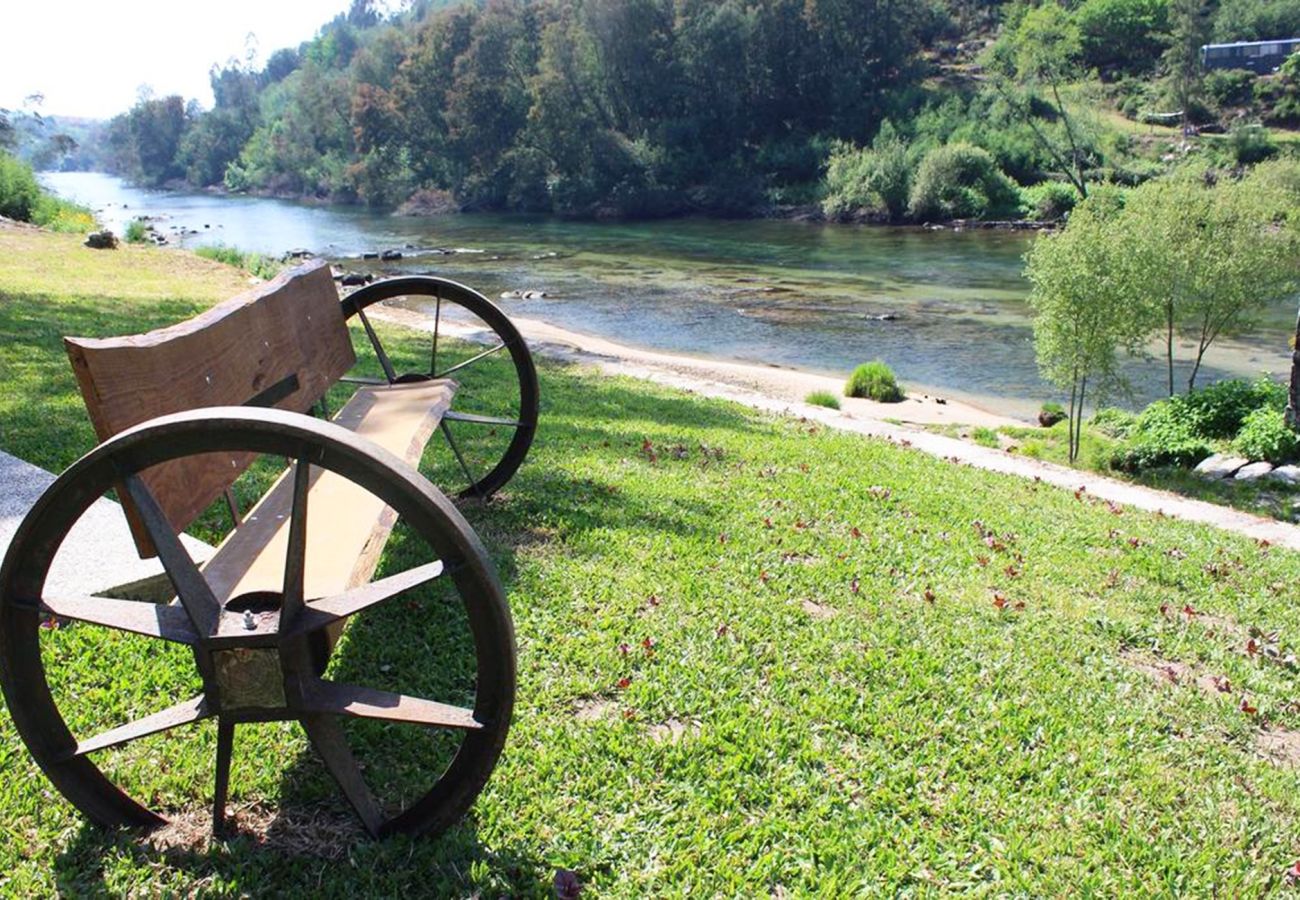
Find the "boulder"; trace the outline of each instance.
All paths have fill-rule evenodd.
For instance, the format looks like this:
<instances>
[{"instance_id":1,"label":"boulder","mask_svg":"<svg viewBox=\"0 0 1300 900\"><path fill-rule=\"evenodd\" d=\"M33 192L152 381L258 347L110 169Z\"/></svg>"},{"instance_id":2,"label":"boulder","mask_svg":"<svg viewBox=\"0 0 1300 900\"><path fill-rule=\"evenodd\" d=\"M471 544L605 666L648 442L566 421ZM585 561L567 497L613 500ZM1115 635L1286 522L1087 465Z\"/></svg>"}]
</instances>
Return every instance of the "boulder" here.
<instances>
[{"instance_id":1,"label":"boulder","mask_svg":"<svg viewBox=\"0 0 1300 900\"><path fill-rule=\"evenodd\" d=\"M1235 480L1246 481L1255 481L1268 475L1273 471L1274 467L1271 463L1261 461L1251 463L1239 469L1234 476Z\"/></svg>"},{"instance_id":2,"label":"boulder","mask_svg":"<svg viewBox=\"0 0 1300 900\"><path fill-rule=\"evenodd\" d=\"M88 234L84 242L84 246L93 249L116 249L118 245L118 240L111 230L105 230Z\"/></svg>"},{"instance_id":3,"label":"boulder","mask_svg":"<svg viewBox=\"0 0 1300 900\"><path fill-rule=\"evenodd\" d=\"M351 272L343 275L340 279L340 283L344 286L362 286L373 281L373 275L366 273L361 273Z\"/></svg>"},{"instance_id":4,"label":"boulder","mask_svg":"<svg viewBox=\"0 0 1300 900\"><path fill-rule=\"evenodd\" d=\"M381 255L381 260L386 261L395 261L403 259L403 253L398 250L386 250Z\"/></svg>"},{"instance_id":5,"label":"boulder","mask_svg":"<svg viewBox=\"0 0 1300 900\"><path fill-rule=\"evenodd\" d=\"M1278 480L1293 485L1300 484L1300 466L1294 465L1283 465L1275 468L1269 473L1268 478Z\"/></svg>"},{"instance_id":6,"label":"boulder","mask_svg":"<svg viewBox=\"0 0 1300 900\"><path fill-rule=\"evenodd\" d=\"M1199 475L1208 479L1227 478L1231 477L1251 462L1247 459L1220 453L1208 457L1196 466L1194 471Z\"/></svg>"}]
</instances>

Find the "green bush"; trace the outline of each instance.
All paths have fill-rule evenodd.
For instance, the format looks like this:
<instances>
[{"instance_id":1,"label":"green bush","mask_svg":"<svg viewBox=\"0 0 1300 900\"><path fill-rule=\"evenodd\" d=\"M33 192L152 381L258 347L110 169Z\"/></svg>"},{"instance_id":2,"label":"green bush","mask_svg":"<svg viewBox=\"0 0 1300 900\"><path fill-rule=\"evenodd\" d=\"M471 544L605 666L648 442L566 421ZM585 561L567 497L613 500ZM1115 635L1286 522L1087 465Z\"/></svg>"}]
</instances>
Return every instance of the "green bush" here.
<instances>
[{"instance_id":1,"label":"green bush","mask_svg":"<svg viewBox=\"0 0 1300 900\"><path fill-rule=\"evenodd\" d=\"M862 210L882 212L892 220L901 219L906 212L915 163L913 152L887 119L882 125L870 149L859 149L841 144L831 156L827 166L823 210L829 218L843 218Z\"/></svg>"},{"instance_id":2,"label":"green bush","mask_svg":"<svg viewBox=\"0 0 1300 900\"><path fill-rule=\"evenodd\" d=\"M1131 472L1162 466L1192 466L1211 454L1212 450L1208 442L1194 431L1189 417L1175 398L1154 402L1137 417L1126 442L1115 448L1109 460L1113 468Z\"/></svg>"},{"instance_id":3,"label":"green bush","mask_svg":"<svg viewBox=\"0 0 1300 900\"><path fill-rule=\"evenodd\" d=\"M1273 408L1263 407L1253 411L1247 415L1232 445L1236 452L1252 460L1265 460L1276 465L1295 459L1300 445L1300 438L1286 425L1284 412Z\"/></svg>"},{"instance_id":4,"label":"green bush","mask_svg":"<svg viewBox=\"0 0 1300 900\"><path fill-rule=\"evenodd\" d=\"M31 222L42 195L42 191L30 167L19 160L5 153L0 153L0 216L24 222Z\"/></svg>"},{"instance_id":5,"label":"green bush","mask_svg":"<svg viewBox=\"0 0 1300 900\"><path fill-rule=\"evenodd\" d=\"M837 410L841 408L840 400L832 393L828 391L820 390L809 393L805 398L805 402L811 405L819 406Z\"/></svg>"},{"instance_id":6,"label":"green bush","mask_svg":"<svg viewBox=\"0 0 1300 900\"><path fill-rule=\"evenodd\" d=\"M1038 221L1054 221L1062 218L1072 210L1079 198L1077 190L1071 185L1060 182L1044 182L1021 190L1022 205L1030 219Z\"/></svg>"},{"instance_id":7,"label":"green bush","mask_svg":"<svg viewBox=\"0 0 1300 900\"><path fill-rule=\"evenodd\" d=\"M1236 69L1223 69L1207 72L1204 81L1204 89L1207 95L1218 107L1247 106L1251 104L1254 98L1255 73L1248 70Z\"/></svg>"},{"instance_id":8,"label":"green bush","mask_svg":"<svg viewBox=\"0 0 1300 900\"><path fill-rule=\"evenodd\" d=\"M890 367L882 361L876 360L858 366L851 375L844 389L845 396L864 398L886 403L901 402L904 398L904 393L897 383L895 375Z\"/></svg>"},{"instance_id":9,"label":"green bush","mask_svg":"<svg viewBox=\"0 0 1300 900\"><path fill-rule=\"evenodd\" d=\"M1267 130L1259 124L1248 124L1233 128L1229 140L1229 147L1235 161L1240 166L1252 165L1277 155L1278 147Z\"/></svg>"},{"instance_id":10,"label":"green bush","mask_svg":"<svg viewBox=\"0 0 1300 900\"><path fill-rule=\"evenodd\" d=\"M915 220L939 219L984 218L1017 215L1019 208L1019 192L1014 183L1001 171L989 151L964 143L955 143L932 149L925 157L918 168L909 201L908 213Z\"/></svg>"},{"instance_id":11,"label":"green bush","mask_svg":"<svg viewBox=\"0 0 1300 900\"><path fill-rule=\"evenodd\" d=\"M1236 435L1247 417L1259 409L1270 409L1280 413L1286 407L1287 387L1264 376L1253 382L1237 379L1219 381L1186 395L1175 398L1171 401L1186 420L1193 433L1208 440L1228 439Z\"/></svg>"},{"instance_id":12,"label":"green bush","mask_svg":"<svg viewBox=\"0 0 1300 900\"><path fill-rule=\"evenodd\" d=\"M129 243L145 243L148 239L148 232L145 223L139 219L133 219L126 227L124 235L124 239Z\"/></svg>"},{"instance_id":13,"label":"green bush","mask_svg":"<svg viewBox=\"0 0 1300 900\"><path fill-rule=\"evenodd\" d=\"M1134 413L1114 407L1105 407L1096 411L1089 421L1089 426L1093 429L1112 438L1121 439L1127 438L1137 422L1137 417Z\"/></svg>"}]
</instances>

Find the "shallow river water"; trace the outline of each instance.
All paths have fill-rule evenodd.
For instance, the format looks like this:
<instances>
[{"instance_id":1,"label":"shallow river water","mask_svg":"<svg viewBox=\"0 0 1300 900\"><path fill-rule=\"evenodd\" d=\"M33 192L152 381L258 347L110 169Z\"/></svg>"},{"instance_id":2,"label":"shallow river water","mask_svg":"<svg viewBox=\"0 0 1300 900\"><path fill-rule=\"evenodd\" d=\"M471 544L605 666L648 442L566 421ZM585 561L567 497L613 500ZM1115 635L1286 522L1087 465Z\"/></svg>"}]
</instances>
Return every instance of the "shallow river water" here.
<instances>
[{"instance_id":1,"label":"shallow river water","mask_svg":"<svg viewBox=\"0 0 1300 900\"><path fill-rule=\"evenodd\" d=\"M545 291L545 299L500 301L507 311L631 345L694 355L779 365L843 377L858 362L879 358L889 363L908 387L963 398L995 411L1027 417L1059 393L1038 379L1021 260L1034 237L1020 233L864 227L785 221L674 220L639 223L578 222L549 218L481 214L404 218L357 209L256 198L139 190L105 174L53 173L42 176L55 191L89 205L118 234L132 217L154 216L158 229L186 247L219 243L275 256L299 247L358 268L362 252L399 249L404 259L382 265L383 271L430 272L461 281L493 297L514 290ZM1202 379L1283 372L1289 365L1288 341L1296 306L1289 302L1271 310L1260 332L1212 349ZM1128 405L1160 395L1164 365L1152 360L1129 367L1137 391Z\"/></svg>"}]
</instances>

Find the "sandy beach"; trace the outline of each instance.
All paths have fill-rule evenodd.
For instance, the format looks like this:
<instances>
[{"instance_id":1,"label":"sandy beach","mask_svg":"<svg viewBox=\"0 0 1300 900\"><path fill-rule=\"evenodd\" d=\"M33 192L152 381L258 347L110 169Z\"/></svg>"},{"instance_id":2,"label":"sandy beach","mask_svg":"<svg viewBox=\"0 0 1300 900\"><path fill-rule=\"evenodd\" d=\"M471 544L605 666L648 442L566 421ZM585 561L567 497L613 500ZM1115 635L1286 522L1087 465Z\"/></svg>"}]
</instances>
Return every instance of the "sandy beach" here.
<instances>
[{"instance_id":1,"label":"sandy beach","mask_svg":"<svg viewBox=\"0 0 1300 900\"><path fill-rule=\"evenodd\" d=\"M842 396L844 380L790 368L694 357L636 348L594 336L581 334L534 319L511 316L535 354L595 367L604 373L632 376L765 408L784 405L792 411L813 410L803 400L812 391L827 391L841 398L840 417L899 422L914 425L944 424L978 426L1025 425L1024 421L1001 415L964 402L936 395L911 393L900 403L884 403ZM429 330L432 324L426 316L402 308L385 306L377 316L420 330ZM819 415L834 412L817 407Z\"/></svg>"}]
</instances>

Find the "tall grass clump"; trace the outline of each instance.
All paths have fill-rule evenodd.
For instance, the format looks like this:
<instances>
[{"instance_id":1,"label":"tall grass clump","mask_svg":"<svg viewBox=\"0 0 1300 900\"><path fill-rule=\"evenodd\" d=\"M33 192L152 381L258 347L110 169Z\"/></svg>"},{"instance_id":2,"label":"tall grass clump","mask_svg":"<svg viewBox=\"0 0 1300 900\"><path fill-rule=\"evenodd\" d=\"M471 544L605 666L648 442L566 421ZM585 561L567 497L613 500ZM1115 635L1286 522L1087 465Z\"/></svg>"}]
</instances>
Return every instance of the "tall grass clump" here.
<instances>
[{"instance_id":1,"label":"tall grass clump","mask_svg":"<svg viewBox=\"0 0 1300 900\"><path fill-rule=\"evenodd\" d=\"M243 269L260 278L271 279L283 268L280 262L260 254L245 252L233 247L222 245L200 246L193 251L198 256Z\"/></svg>"},{"instance_id":2,"label":"tall grass clump","mask_svg":"<svg viewBox=\"0 0 1300 900\"><path fill-rule=\"evenodd\" d=\"M854 370L847 382L844 390L845 396L870 399L879 402L894 403L904 400L904 394L897 382L895 374L887 364L879 359L860 365Z\"/></svg>"},{"instance_id":3,"label":"tall grass clump","mask_svg":"<svg viewBox=\"0 0 1300 900\"><path fill-rule=\"evenodd\" d=\"M129 243L144 243L148 238L147 228L144 222L139 219L133 219L126 227L124 235L124 239Z\"/></svg>"},{"instance_id":4,"label":"tall grass clump","mask_svg":"<svg viewBox=\"0 0 1300 900\"><path fill-rule=\"evenodd\" d=\"M823 390L817 390L809 393L805 398L805 402L811 405L819 406L835 410L839 410L841 406L839 399L833 393Z\"/></svg>"}]
</instances>

